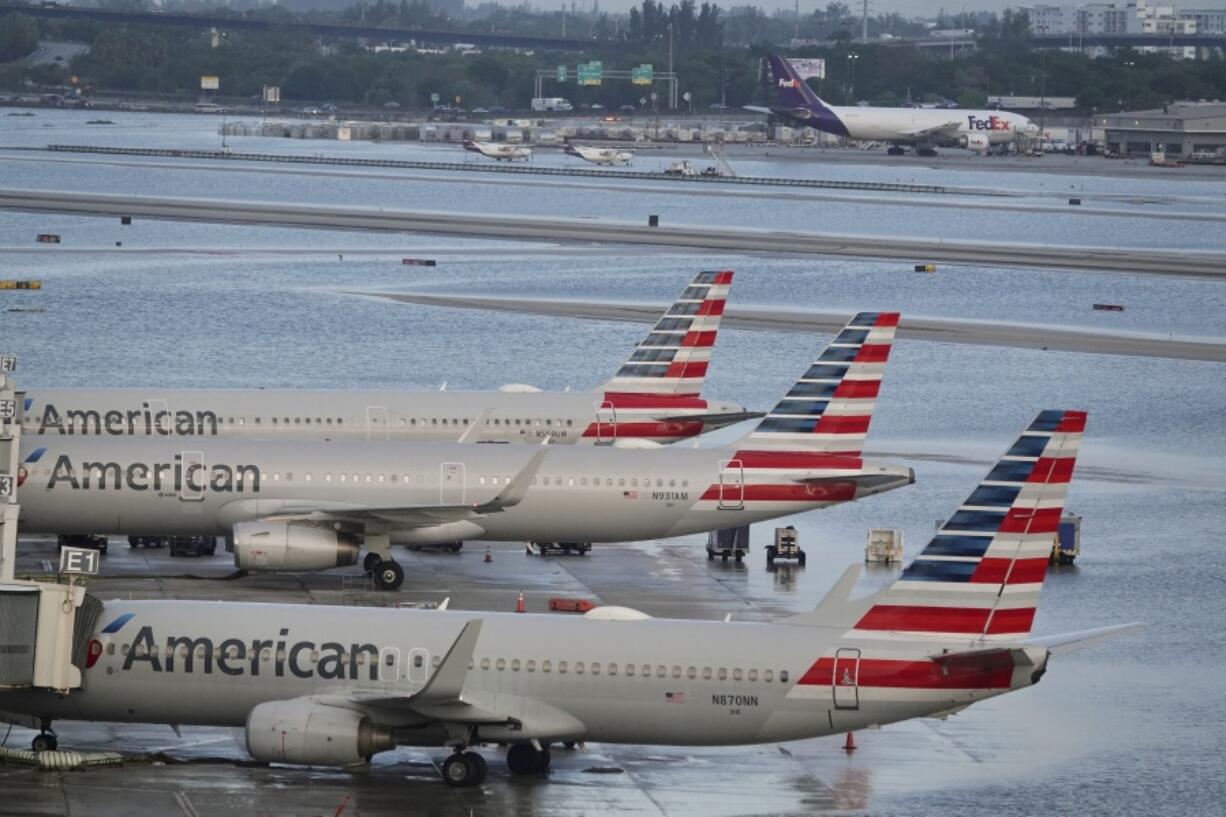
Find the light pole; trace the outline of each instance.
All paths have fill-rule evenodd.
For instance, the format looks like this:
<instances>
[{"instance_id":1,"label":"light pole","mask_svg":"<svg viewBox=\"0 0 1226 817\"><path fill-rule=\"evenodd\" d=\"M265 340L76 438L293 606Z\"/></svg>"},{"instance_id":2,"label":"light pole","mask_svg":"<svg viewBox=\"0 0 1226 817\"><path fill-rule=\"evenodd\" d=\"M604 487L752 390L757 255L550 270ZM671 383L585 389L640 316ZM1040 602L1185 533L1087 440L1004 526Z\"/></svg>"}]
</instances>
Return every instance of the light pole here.
<instances>
[{"instance_id":1,"label":"light pole","mask_svg":"<svg viewBox=\"0 0 1226 817\"><path fill-rule=\"evenodd\" d=\"M668 43L669 47L668 56L668 73L674 78L670 81L669 98L669 105L670 109L675 109L676 105L675 92L676 94L676 80L673 74L674 70L674 42L673 33L674 27L672 22L669 22L667 27L668 31Z\"/></svg>"},{"instance_id":2,"label":"light pole","mask_svg":"<svg viewBox=\"0 0 1226 817\"><path fill-rule=\"evenodd\" d=\"M1132 104L1131 100L1132 68L1136 66L1134 61L1127 61L1123 64L1126 70L1127 98L1127 110L1131 110Z\"/></svg>"},{"instance_id":3,"label":"light pole","mask_svg":"<svg viewBox=\"0 0 1226 817\"><path fill-rule=\"evenodd\" d=\"M855 53L848 53L847 60L848 69L847 74L848 78L847 89L847 104L854 104L854 65L859 55Z\"/></svg>"}]
</instances>

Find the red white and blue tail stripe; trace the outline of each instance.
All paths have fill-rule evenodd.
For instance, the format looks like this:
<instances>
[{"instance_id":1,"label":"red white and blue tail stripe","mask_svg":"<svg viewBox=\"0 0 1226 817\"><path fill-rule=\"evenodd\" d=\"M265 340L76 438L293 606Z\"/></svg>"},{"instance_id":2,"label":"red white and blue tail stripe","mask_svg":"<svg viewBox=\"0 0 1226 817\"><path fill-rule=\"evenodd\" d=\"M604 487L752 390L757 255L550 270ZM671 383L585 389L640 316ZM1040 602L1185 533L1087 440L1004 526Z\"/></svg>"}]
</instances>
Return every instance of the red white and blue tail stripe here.
<instances>
[{"instance_id":1,"label":"red white and blue tail stripe","mask_svg":"<svg viewBox=\"0 0 1226 817\"><path fill-rule=\"evenodd\" d=\"M858 313L824 350L785 396L742 443L745 448L756 450L789 450L826 453L844 456L859 456L863 448L899 319L898 312Z\"/></svg>"},{"instance_id":2,"label":"red white and blue tail stripe","mask_svg":"<svg viewBox=\"0 0 1226 817\"><path fill-rule=\"evenodd\" d=\"M701 392L733 276L733 271L706 271L698 274L635 350L616 375L601 387L608 393L696 395Z\"/></svg>"},{"instance_id":3,"label":"red white and blue tail stripe","mask_svg":"<svg viewBox=\"0 0 1226 817\"><path fill-rule=\"evenodd\" d=\"M1030 632L1039 595L1086 423L1086 412L1050 410L1041 413L893 585L880 596L847 636L896 638L904 633L927 639L949 637L1013 641L1024 638Z\"/></svg>"}]
</instances>

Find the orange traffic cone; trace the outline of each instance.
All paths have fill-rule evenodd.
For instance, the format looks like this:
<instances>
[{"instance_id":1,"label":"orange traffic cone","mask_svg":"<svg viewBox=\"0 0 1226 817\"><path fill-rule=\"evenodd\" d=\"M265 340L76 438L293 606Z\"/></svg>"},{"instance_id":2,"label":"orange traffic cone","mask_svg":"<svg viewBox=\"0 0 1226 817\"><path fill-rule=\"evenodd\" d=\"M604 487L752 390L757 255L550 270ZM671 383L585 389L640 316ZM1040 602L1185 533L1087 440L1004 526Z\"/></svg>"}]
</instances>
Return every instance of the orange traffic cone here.
<instances>
[{"instance_id":1,"label":"orange traffic cone","mask_svg":"<svg viewBox=\"0 0 1226 817\"><path fill-rule=\"evenodd\" d=\"M487 547L484 558L484 563L492 563L492 556L490 547L487 544Z\"/></svg>"},{"instance_id":2,"label":"orange traffic cone","mask_svg":"<svg viewBox=\"0 0 1226 817\"><path fill-rule=\"evenodd\" d=\"M853 733L849 731L846 738L843 748L847 753L854 752L857 748L854 741Z\"/></svg>"},{"instance_id":3,"label":"orange traffic cone","mask_svg":"<svg viewBox=\"0 0 1226 817\"><path fill-rule=\"evenodd\" d=\"M516 605L515 612L518 613L526 613L524 594L520 591Z\"/></svg>"}]
</instances>

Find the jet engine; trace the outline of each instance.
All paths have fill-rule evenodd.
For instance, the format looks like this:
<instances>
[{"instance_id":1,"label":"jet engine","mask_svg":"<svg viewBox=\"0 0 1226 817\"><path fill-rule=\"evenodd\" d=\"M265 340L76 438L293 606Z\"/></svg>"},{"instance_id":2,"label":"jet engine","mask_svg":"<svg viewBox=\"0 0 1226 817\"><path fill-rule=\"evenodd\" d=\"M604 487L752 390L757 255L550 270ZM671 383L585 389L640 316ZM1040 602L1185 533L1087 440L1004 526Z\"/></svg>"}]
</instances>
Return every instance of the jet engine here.
<instances>
[{"instance_id":1,"label":"jet engine","mask_svg":"<svg viewBox=\"0 0 1226 817\"><path fill-rule=\"evenodd\" d=\"M356 536L321 527L283 522L257 522L236 523L233 530L235 565L241 569L257 571L290 569L317 570L354 565L358 562L359 546Z\"/></svg>"},{"instance_id":2,"label":"jet engine","mask_svg":"<svg viewBox=\"0 0 1226 817\"><path fill-rule=\"evenodd\" d=\"M346 766L366 763L374 754L394 748L395 744L389 729L374 724L359 712L300 700L264 702L252 708L247 720L245 734L249 754L256 760L311 765L327 765Z\"/></svg>"},{"instance_id":3,"label":"jet engine","mask_svg":"<svg viewBox=\"0 0 1226 817\"><path fill-rule=\"evenodd\" d=\"M980 152L986 152L989 147L989 139L985 134L977 133L971 133L960 137L961 147Z\"/></svg>"}]
</instances>

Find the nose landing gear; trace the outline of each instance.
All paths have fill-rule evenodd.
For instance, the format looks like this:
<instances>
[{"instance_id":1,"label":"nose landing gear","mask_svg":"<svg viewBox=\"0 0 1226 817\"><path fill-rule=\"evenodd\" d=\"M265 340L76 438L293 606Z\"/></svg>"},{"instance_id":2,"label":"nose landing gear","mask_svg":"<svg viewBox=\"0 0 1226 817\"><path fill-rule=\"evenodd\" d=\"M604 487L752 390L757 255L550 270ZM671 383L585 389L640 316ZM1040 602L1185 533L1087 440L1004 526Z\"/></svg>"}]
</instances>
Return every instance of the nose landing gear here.
<instances>
[{"instance_id":1,"label":"nose landing gear","mask_svg":"<svg viewBox=\"0 0 1226 817\"><path fill-rule=\"evenodd\" d=\"M39 753L47 751L55 751L58 746L58 741L56 733L51 728L51 724L50 720L43 719L40 725L40 734L33 738L31 745L32 751Z\"/></svg>"}]
</instances>

